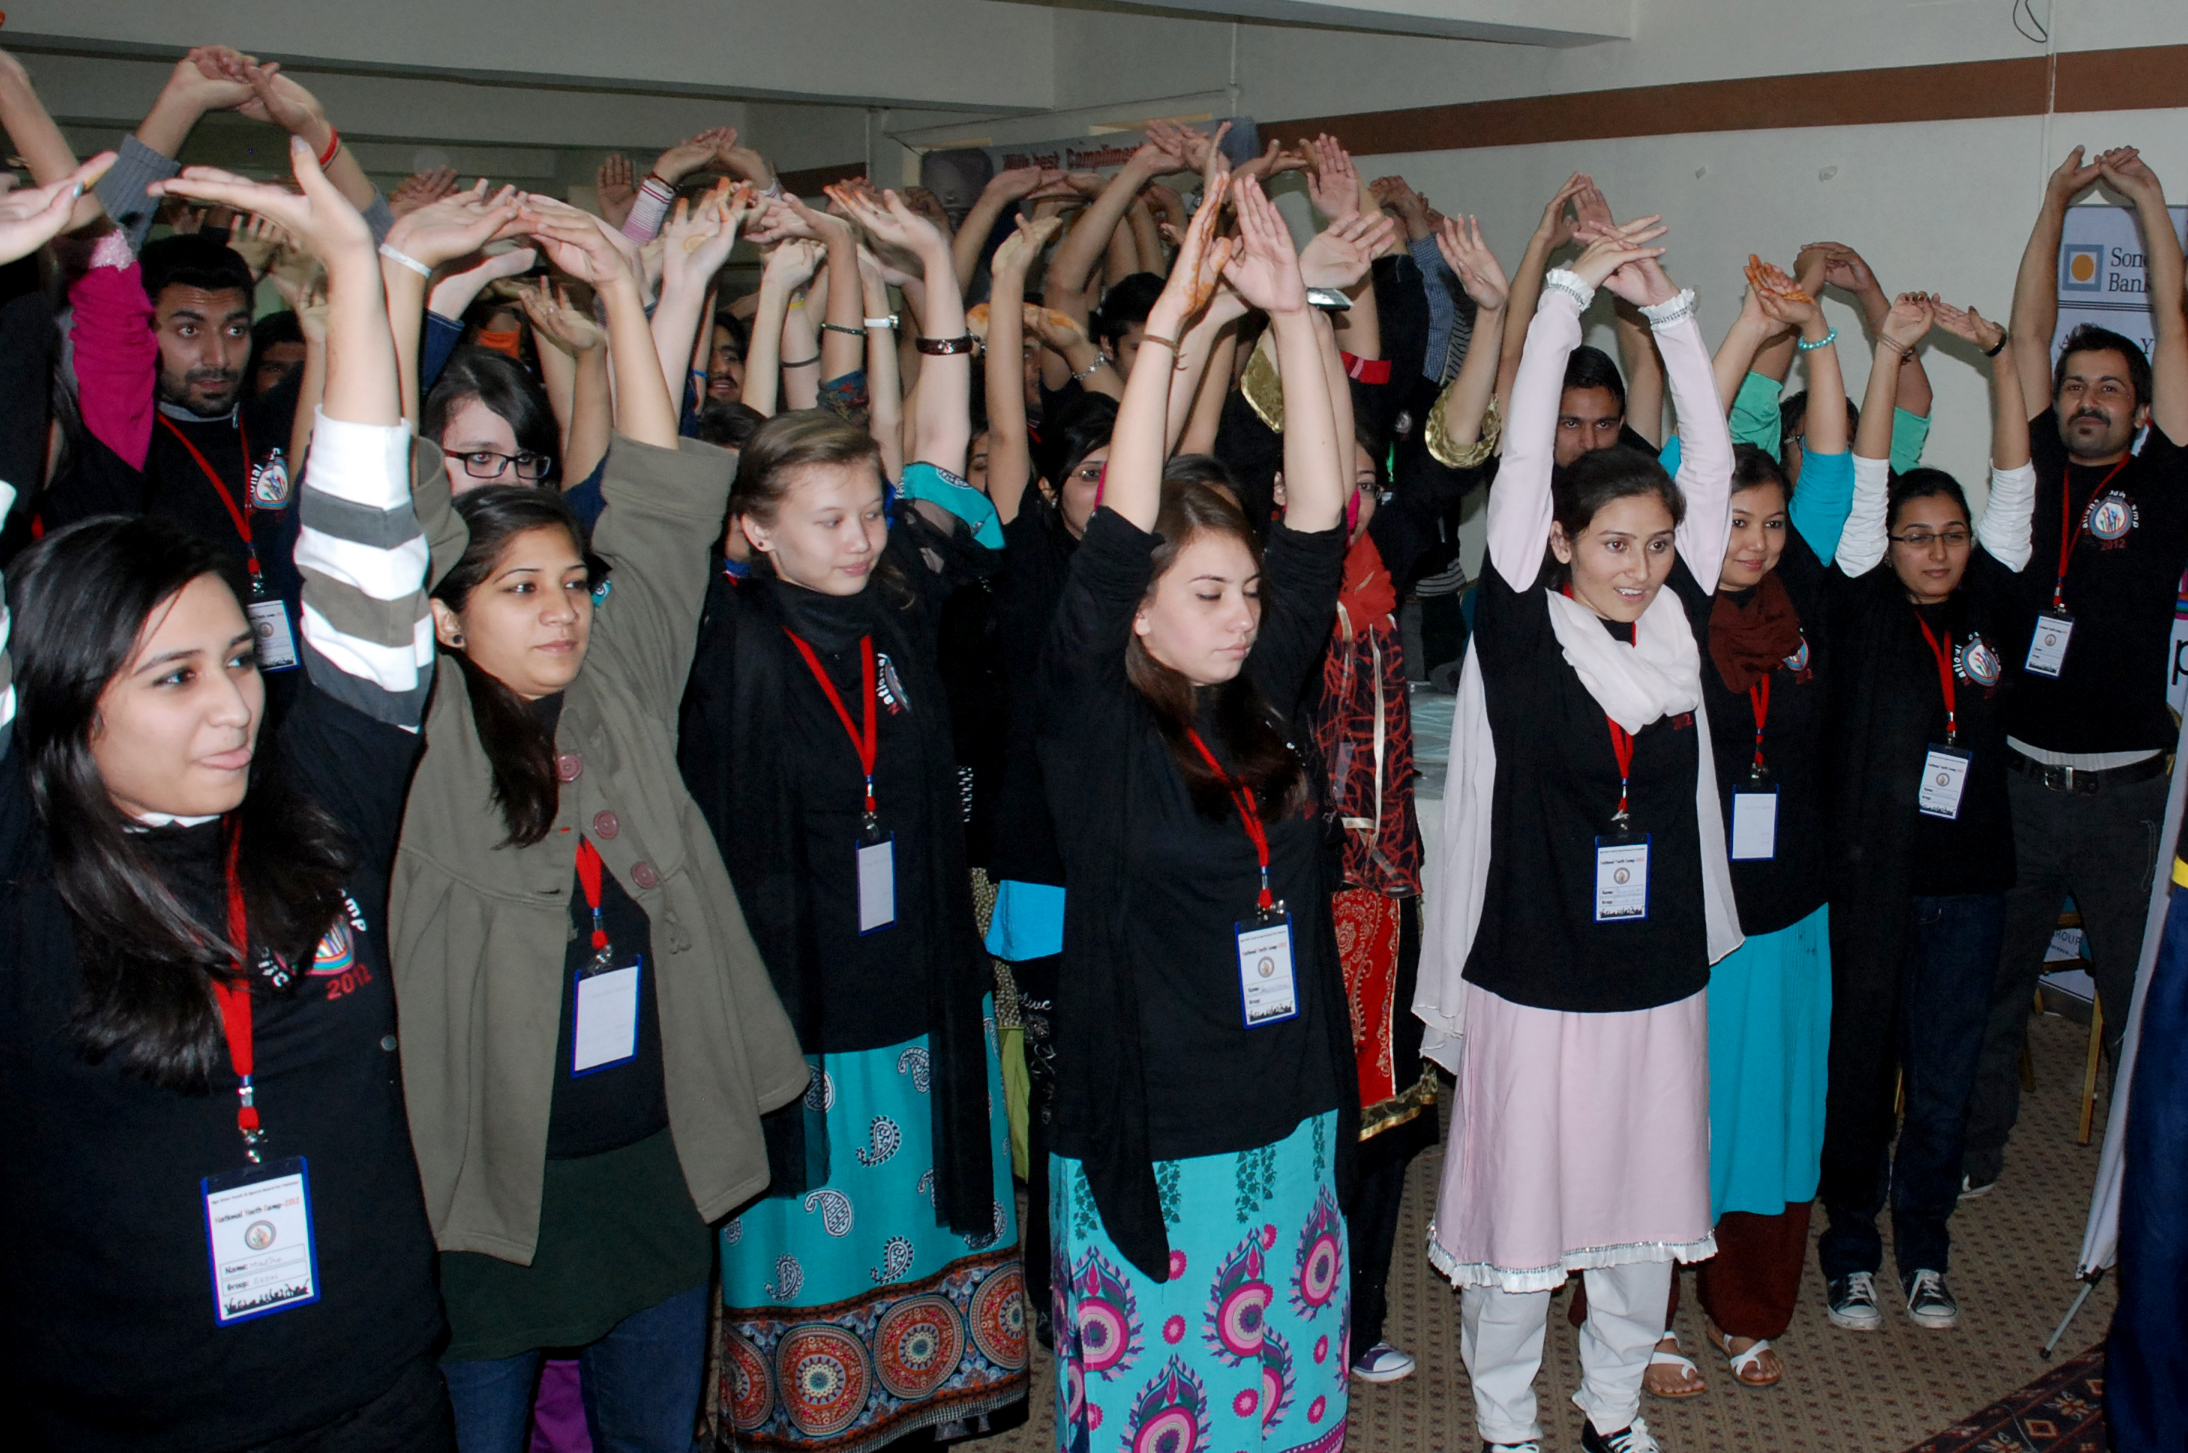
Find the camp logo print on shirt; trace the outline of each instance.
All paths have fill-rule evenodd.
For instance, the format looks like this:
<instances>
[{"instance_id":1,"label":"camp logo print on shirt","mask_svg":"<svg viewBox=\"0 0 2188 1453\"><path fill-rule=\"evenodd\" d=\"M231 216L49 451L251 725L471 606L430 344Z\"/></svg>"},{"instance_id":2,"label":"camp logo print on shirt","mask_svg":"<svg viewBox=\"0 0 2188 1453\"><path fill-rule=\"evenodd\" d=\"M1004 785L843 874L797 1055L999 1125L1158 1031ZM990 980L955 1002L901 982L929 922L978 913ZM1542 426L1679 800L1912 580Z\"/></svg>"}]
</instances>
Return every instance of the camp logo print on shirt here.
<instances>
[{"instance_id":1,"label":"camp logo print on shirt","mask_svg":"<svg viewBox=\"0 0 2188 1453\"><path fill-rule=\"evenodd\" d=\"M1979 633L1975 633L1963 644L1956 648L1955 667L1961 678L1986 689L1996 686L2002 674L2001 659L1996 651Z\"/></svg>"},{"instance_id":2,"label":"camp logo print on shirt","mask_svg":"<svg viewBox=\"0 0 2188 1453\"><path fill-rule=\"evenodd\" d=\"M1797 650L1784 658L1782 663L1784 667L1795 674L1798 681L1806 682L1812 679L1812 654L1810 646L1803 632Z\"/></svg>"},{"instance_id":3,"label":"camp logo print on shirt","mask_svg":"<svg viewBox=\"0 0 2188 1453\"><path fill-rule=\"evenodd\" d=\"M291 498L291 482L282 452L278 447L272 450L267 461L262 465L254 466L251 475L252 504L258 509L276 509L286 507Z\"/></svg>"},{"instance_id":4,"label":"camp logo print on shirt","mask_svg":"<svg viewBox=\"0 0 2188 1453\"><path fill-rule=\"evenodd\" d=\"M2085 515L2084 527L2089 536L2099 542L2101 548L2112 549L2123 548L2126 537L2139 523L2139 513L2131 498L2117 490L2111 490L2092 502Z\"/></svg>"},{"instance_id":5,"label":"camp logo print on shirt","mask_svg":"<svg viewBox=\"0 0 2188 1453\"><path fill-rule=\"evenodd\" d=\"M877 670L876 692L877 698L892 715L899 715L908 709L909 702L894 664L887 652L876 652Z\"/></svg>"}]
</instances>

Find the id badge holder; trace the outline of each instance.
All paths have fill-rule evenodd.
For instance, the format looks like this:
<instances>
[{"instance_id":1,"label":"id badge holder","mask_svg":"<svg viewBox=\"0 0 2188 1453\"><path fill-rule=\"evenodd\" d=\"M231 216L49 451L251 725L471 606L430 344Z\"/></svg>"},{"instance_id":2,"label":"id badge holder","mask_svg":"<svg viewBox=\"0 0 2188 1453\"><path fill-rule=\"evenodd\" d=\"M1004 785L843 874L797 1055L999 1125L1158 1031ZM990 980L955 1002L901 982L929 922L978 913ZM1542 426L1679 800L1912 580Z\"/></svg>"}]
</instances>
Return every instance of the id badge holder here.
<instances>
[{"instance_id":1,"label":"id badge holder","mask_svg":"<svg viewBox=\"0 0 2188 1453\"><path fill-rule=\"evenodd\" d=\"M2024 668L2031 673L2055 679L2061 675L2075 622L2064 610L2047 610L2037 616Z\"/></svg>"},{"instance_id":2,"label":"id badge holder","mask_svg":"<svg viewBox=\"0 0 2188 1453\"><path fill-rule=\"evenodd\" d=\"M255 640L258 665L262 672L276 672L295 668L300 661L285 601L277 597L254 598L247 607L247 614Z\"/></svg>"},{"instance_id":3,"label":"id badge holder","mask_svg":"<svg viewBox=\"0 0 2188 1453\"><path fill-rule=\"evenodd\" d=\"M315 1302L319 1297L308 1170L304 1157L291 1157L202 1178L216 1325L227 1326Z\"/></svg>"},{"instance_id":4,"label":"id badge holder","mask_svg":"<svg viewBox=\"0 0 2188 1453\"><path fill-rule=\"evenodd\" d=\"M1646 920L1649 909L1650 834L1617 833L1596 838L1595 922L1601 923Z\"/></svg>"},{"instance_id":5,"label":"id badge holder","mask_svg":"<svg viewBox=\"0 0 2188 1453\"><path fill-rule=\"evenodd\" d=\"M865 834L855 847L859 933L864 936L892 927L896 918L896 898L894 876L894 836L880 832L878 824L869 818Z\"/></svg>"},{"instance_id":6,"label":"id badge holder","mask_svg":"<svg viewBox=\"0 0 2188 1453\"><path fill-rule=\"evenodd\" d=\"M611 948L601 950L576 974L572 1042L572 1078L580 1077L628 1063L636 1058L644 954L635 955L629 964L616 965Z\"/></svg>"},{"instance_id":7,"label":"id badge holder","mask_svg":"<svg viewBox=\"0 0 2188 1453\"><path fill-rule=\"evenodd\" d=\"M1922 814L1948 820L1957 820L1972 761L1971 754L1955 747L1933 744L1927 750L1918 797L1918 805Z\"/></svg>"},{"instance_id":8,"label":"id badge holder","mask_svg":"<svg viewBox=\"0 0 2188 1453\"><path fill-rule=\"evenodd\" d=\"M1291 919L1281 903L1271 910L1261 911L1235 925L1235 929L1245 1026L1250 1029L1295 1018L1299 1011L1293 956Z\"/></svg>"},{"instance_id":9,"label":"id badge holder","mask_svg":"<svg viewBox=\"0 0 2188 1453\"><path fill-rule=\"evenodd\" d=\"M1729 858L1734 861L1756 861L1773 859L1775 855L1775 833L1779 799L1779 788L1766 772L1755 772L1733 789Z\"/></svg>"}]
</instances>

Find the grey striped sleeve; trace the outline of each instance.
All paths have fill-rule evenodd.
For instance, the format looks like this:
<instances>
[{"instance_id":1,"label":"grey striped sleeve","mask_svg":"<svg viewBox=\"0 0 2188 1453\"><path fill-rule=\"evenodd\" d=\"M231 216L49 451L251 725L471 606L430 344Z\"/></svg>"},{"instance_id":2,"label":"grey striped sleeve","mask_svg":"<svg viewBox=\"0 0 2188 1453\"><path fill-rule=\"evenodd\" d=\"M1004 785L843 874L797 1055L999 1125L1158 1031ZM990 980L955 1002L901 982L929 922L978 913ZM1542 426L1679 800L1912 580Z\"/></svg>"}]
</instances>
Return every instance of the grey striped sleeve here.
<instances>
[{"instance_id":1,"label":"grey striped sleeve","mask_svg":"<svg viewBox=\"0 0 2188 1453\"><path fill-rule=\"evenodd\" d=\"M407 426L367 426L327 419L319 416L301 494L296 563L303 578L302 651L313 685L372 717L414 731L421 720L431 680L432 639L425 583L427 545L411 500L411 436Z\"/></svg>"},{"instance_id":2,"label":"grey striped sleeve","mask_svg":"<svg viewBox=\"0 0 2188 1453\"><path fill-rule=\"evenodd\" d=\"M159 204L145 192L150 183L179 175L181 163L146 146L133 134L124 138L115 163L93 188L102 208L125 233L133 251L141 251Z\"/></svg>"}]
</instances>

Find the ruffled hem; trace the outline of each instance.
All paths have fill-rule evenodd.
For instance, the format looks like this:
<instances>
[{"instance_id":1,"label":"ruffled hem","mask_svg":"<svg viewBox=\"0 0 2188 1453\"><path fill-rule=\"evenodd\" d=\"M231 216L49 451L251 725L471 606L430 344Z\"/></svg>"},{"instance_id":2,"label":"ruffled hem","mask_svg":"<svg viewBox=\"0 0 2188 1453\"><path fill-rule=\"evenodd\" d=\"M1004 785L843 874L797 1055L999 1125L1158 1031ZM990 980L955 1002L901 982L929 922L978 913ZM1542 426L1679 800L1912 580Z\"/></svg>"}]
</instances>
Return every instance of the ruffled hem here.
<instances>
[{"instance_id":1,"label":"ruffled hem","mask_svg":"<svg viewBox=\"0 0 2188 1453\"><path fill-rule=\"evenodd\" d=\"M1509 1292L1535 1292L1553 1290L1564 1284L1572 1272L1636 1263L1672 1261L1687 1263L1713 1258L1717 1250L1713 1232L1690 1243L1640 1242L1567 1251L1556 1265L1527 1269L1511 1269L1484 1262L1462 1262L1439 1243L1432 1224L1427 1241L1430 1263L1457 1287L1486 1286Z\"/></svg>"}]
</instances>

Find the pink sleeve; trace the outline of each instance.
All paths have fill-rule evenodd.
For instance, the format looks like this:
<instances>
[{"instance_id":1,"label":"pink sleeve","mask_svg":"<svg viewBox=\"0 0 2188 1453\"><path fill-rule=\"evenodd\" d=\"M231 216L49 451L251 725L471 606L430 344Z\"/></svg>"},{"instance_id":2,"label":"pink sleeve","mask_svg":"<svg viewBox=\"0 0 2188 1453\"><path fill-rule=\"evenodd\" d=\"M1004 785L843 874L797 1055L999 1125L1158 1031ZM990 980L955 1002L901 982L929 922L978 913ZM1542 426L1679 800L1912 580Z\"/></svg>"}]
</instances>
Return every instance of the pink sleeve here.
<instances>
[{"instance_id":1,"label":"pink sleeve","mask_svg":"<svg viewBox=\"0 0 2188 1453\"><path fill-rule=\"evenodd\" d=\"M1551 486L1558 412L1567 360L1581 338L1578 302L1559 288L1545 288L1528 332L1504 427L1504 452L1487 506L1487 541L1489 560L1516 593L1531 588L1539 576L1553 513Z\"/></svg>"},{"instance_id":2,"label":"pink sleeve","mask_svg":"<svg viewBox=\"0 0 2188 1453\"><path fill-rule=\"evenodd\" d=\"M93 265L71 287L73 318L71 337L82 419L88 430L133 468L142 470L148 453L156 391L159 349L151 325L152 309L142 286L140 266L133 260L123 267Z\"/></svg>"},{"instance_id":3,"label":"pink sleeve","mask_svg":"<svg viewBox=\"0 0 2188 1453\"><path fill-rule=\"evenodd\" d=\"M1653 330L1673 398L1681 444L1681 461L1677 481L1685 502L1684 516L1676 537L1680 556L1704 591L1715 591L1730 533L1730 498L1734 459L1725 406L1717 394L1711 357L1692 314Z\"/></svg>"}]
</instances>

